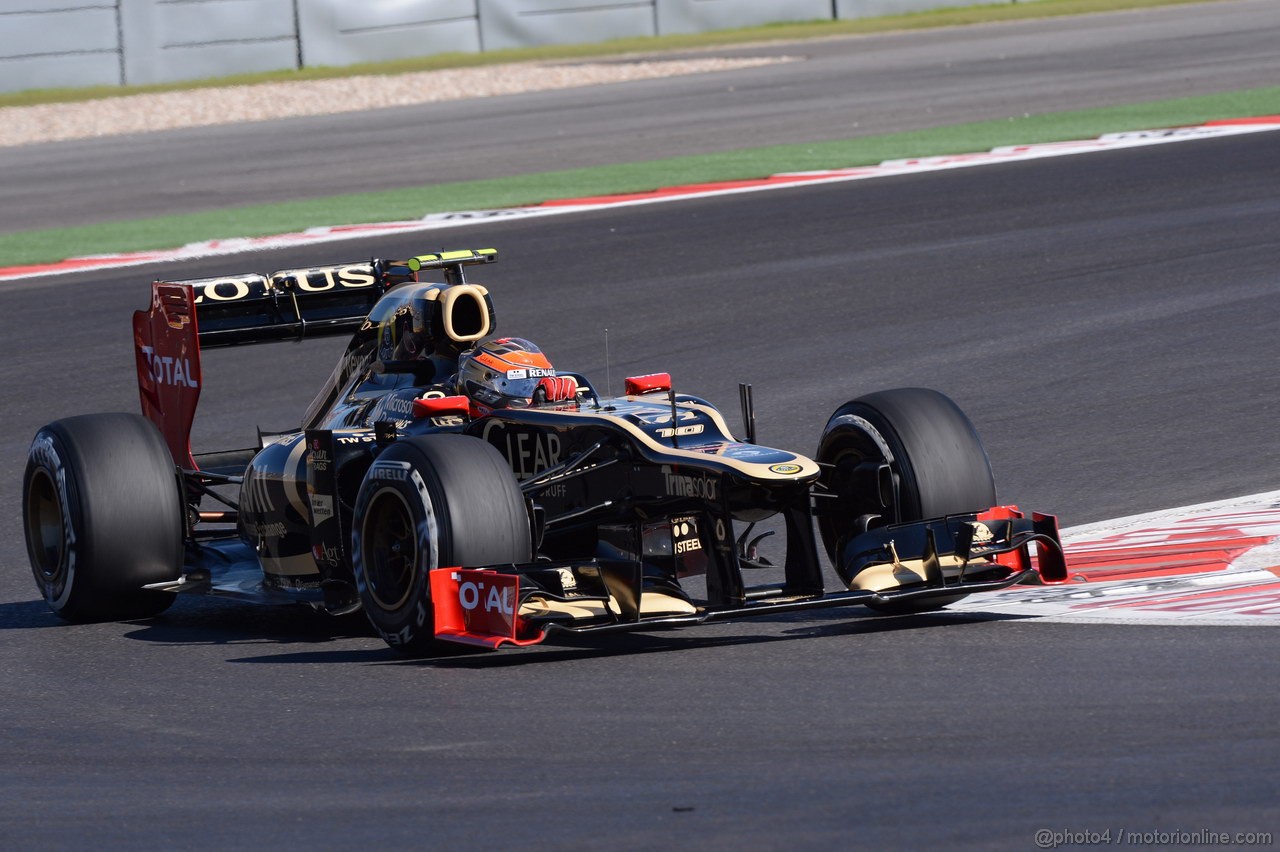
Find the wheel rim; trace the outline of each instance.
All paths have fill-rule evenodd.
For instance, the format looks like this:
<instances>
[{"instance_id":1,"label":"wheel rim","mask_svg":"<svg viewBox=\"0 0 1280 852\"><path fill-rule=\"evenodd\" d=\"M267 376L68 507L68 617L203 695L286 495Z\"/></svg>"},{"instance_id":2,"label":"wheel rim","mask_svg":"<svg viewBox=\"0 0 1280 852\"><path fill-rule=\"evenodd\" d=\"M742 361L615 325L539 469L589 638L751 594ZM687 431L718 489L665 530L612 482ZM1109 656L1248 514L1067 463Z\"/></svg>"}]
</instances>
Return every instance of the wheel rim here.
<instances>
[{"instance_id":1,"label":"wheel rim","mask_svg":"<svg viewBox=\"0 0 1280 852\"><path fill-rule=\"evenodd\" d=\"M884 515L887 522L898 522L899 505L881 506L877 500L859 494L854 485L854 468L863 463L889 464L897 478L898 470L892 451L881 445L885 440L878 433L874 435L851 424L846 424L819 449L819 461L832 466L823 470L819 481L832 494L839 498L819 522L825 522L825 532L831 532L831 516L855 517L868 514Z\"/></svg>"},{"instance_id":2,"label":"wheel rim","mask_svg":"<svg viewBox=\"0 0 1280 852\"><path fill-rule=\"evenodd\" d=\"M27 493L27 534L33 565L46 582L57 582L64 570L64 548L66 539L65 520L56 485L47 470L37 469L32 476Z\"/></svg>"},{"instance_id":3,"label":"wheel rim","mask_svg":"<svg viewBox=\"0 0 1280 852\"><path fill-rule=\"evenodd\" d=\"M823 483L831 493L838 495L838 505L841 511L854 517L865 514L883 514L887 511L893 512L894 507L884 507L870 497L860 498L853 486L853 469L864 462L885 463L886 459L879 453L869 454L854 446L846 445L840 447L825 461L833 466L822 478Z\"/></svg>"},{"instance_id":4,"label":"wheel rim","mask_svg":"<svg viewBox=\"0 0 1280 852\"><path fill-rule=\"evenodd\" d=\"M362 544L362 560L369 592L375 603L384 610L393 611L402 608L409 599L417 578L419 547L416 524L409 506L405 499L392 488L384 488L370 501Z\"/></svg>"}]
</instances>

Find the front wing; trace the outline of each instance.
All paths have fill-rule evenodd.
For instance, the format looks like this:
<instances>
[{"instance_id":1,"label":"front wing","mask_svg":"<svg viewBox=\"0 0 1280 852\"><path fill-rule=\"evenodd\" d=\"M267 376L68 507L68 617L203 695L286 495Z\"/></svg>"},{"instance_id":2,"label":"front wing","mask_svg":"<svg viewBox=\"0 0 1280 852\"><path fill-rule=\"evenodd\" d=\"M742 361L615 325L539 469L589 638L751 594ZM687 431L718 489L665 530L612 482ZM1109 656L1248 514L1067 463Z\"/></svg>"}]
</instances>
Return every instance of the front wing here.
<instances>
[{"instance_id":1,"label":"front wing","mask_svg":"<svg viewBox=\"0 0 1280 852\"><path fill-rule=\"evenodd\" d=\"M1055 518L1038 514L1027 520L1013 507L998 507L983 513L875 529L854 539L846 550L858 553L863 568L882 563L914 579L896 588L876 590L852 586L848 591L792 595L783 585L749 589L744 605L728 607L698 606L662 587L645 588L642 563L618 560L599 560L477 568L451 567L433 570L429 576L437 639L492 649L506 645L525 646L537 644L557 633L577 634L634 631L694 625L785 612L859 605L939 606L965 595L999 590L1022 582L1063 583L1068 578ZM960 571L938 569L941 562L961 565ZM1034 559L1029 546L1033 541L1038 548Z\"/></svg>"}]
</instances>

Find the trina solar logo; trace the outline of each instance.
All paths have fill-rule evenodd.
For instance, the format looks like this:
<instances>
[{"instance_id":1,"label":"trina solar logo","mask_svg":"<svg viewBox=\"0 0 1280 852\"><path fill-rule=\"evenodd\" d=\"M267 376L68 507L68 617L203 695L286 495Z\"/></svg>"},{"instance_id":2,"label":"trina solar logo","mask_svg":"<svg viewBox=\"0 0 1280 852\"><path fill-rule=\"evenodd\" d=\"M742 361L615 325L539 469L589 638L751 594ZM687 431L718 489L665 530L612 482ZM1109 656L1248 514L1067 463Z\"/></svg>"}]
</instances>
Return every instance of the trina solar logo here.
<instances>
[{"instance_id":1,"label":"trina solar logo","mask_svg":"<svg viewBox=\"0 0 1280 852\"><path fill-rule=\"evenodd\" d=\"M663 466L661 470L664 480L664 486L668 495L676 497L689 497L715 501L718 497L718 484L716 480L705 476L689 476L672 473L670 466Z\"/></svg>"}]
</instances>

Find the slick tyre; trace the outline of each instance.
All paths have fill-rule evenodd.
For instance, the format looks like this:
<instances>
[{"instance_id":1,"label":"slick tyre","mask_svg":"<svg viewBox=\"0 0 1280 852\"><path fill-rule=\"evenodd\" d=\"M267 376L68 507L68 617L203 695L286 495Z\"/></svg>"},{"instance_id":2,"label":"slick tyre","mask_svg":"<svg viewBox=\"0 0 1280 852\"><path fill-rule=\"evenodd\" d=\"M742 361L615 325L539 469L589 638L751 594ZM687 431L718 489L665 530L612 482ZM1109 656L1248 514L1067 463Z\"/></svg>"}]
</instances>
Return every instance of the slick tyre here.
<instances>
[{"instance_id":1,"label":"slick tyre","mask_svg":"<svg viewBox=\"0 0 1280 852\"><path fill-rule=\"evenodd\" d=\"M846 403L833 413L823 432L815 459L826 466L819 480L835 498L821 501L818 522L820 535L833 564L839 559L842 543L860 530L869 516L879 516L877 523L907 522L965 512L982 511L996 504L995 482L986 453L971 421L950 398L936 391L922 388L903 388L869 394ZM914 604L872 606L884 612L911 612L938 608L961 598L935 600Z\"/></svg>"},{"instance_id":2,"label":"slick tyre","mask_svg":"<svg viewBox=\"0 0 1280 852\"><path fill-rule=\"evenodd\" d=\"M121 620L146 617L160 613L172 603L174 594L143 589L146 584L177 580L183 561L183 505L176 469L166 445L152 422L133 414L98 414L61 419L40 429L31 444L23 484L23 520L30 563L41 594L57 615L74 622Z\"/></svg>"},{"instance_id":3,"label":"slick tyre","mask_svg":"<svg viewBox=\"0 0 1280 852\"><path fill-rule=\"evenodd\" d=\"M357 591L370 622L389 645L406 656L420 656L434 651L434 623L428 572L439 567L471 567L528 562L532 559L531 530L526 504L507 462L495 448L477 438L450 433L403 439L388 447L372 464L359 489L353 513L352 560Z\"/></svg>"}]
</instances>

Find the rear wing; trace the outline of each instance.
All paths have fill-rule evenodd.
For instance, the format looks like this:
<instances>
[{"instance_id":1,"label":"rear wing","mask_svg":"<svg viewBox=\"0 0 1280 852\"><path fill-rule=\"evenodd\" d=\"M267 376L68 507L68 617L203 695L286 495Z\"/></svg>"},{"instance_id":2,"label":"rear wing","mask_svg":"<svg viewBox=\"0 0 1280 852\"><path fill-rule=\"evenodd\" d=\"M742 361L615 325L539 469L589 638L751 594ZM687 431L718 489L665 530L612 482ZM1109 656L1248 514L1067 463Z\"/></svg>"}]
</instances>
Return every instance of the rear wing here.
<instances>
[{"instance_id":1,"label":"rear wing","mask_svg":"<svg viewBox=\"0 0 1280 852\"><path fill-rule=\"evenodd\" d=\"M428 254L401 261L374 260L330 266L284 270L267 275L255 273L160 283L190 286L194 295L200 348L286 340L349 333L359 328L380 296L396 284L417 280L417 272L442 268L449 284L464 283L464 266L495 262L498 256L494 248Z\"/></svg>"},{"instance_id":2,"label":"rear wing","mask_svg":"<svg viewBox=\"0 0 1280 852\"><path fill-rule=\"evenodd\" d=\"M465 283L464 267L497 261L495 248L427 254L400 261L379 260L279 271L271 274L249 273L208 278L153 282L150 308L134 313L133 322L141 411L158 426L178 466L198 470L188 444L201 386L200 351L209 348L353 333L362 327L379 298L392 287L417 280L418 272L441 268L449 285Z\"/></svg>"}]
</instances>

